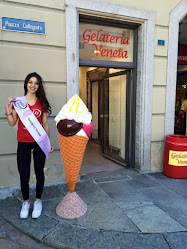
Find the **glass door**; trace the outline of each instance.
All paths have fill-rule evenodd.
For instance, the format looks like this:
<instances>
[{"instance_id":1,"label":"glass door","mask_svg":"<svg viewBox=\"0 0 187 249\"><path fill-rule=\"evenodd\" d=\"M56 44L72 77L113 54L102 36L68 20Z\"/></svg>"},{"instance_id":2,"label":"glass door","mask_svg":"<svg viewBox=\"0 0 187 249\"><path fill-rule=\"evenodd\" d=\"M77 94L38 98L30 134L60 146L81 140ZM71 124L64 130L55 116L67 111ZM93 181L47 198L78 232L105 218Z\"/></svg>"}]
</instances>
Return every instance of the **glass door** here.
<instances>
[{"instance_id":1,"label":"glass door","mask_svg":"<svg viewBox=\"0 0 187 249\"><path fill-rule=\"evenodd\" d=\"M120 71L115 69L108 69L108 75L105 75L102 81L103 89L103 113L102 117L103 121L103 144L102 142L103 155L124 165L128 165L129 160L130 132L130 119L129 115L130 115L129 111L130 103L130 94L129 90L131 70Z\"/></svg>"},{"instance_id":2,"label":"glass door","mask_svg":"<svg viewBox=\"0 0 187 249\"><path fill-rule=\"evenodd\" d=\"M132 132L134 128L133 126L134 122L131 121L134 115L132 107L133 100L132 81L132 70L123 70L119 69L107 68L103 69L97 68L87 73L88 105L89 109L92 113L92 119L94 127L92 135L92 141L99 143L101 145L102 149L103 156L115 161L125 166L129 166L132 150L130 149L132 144L131 141L133 136Z\"/></svg>"}]
</instances>

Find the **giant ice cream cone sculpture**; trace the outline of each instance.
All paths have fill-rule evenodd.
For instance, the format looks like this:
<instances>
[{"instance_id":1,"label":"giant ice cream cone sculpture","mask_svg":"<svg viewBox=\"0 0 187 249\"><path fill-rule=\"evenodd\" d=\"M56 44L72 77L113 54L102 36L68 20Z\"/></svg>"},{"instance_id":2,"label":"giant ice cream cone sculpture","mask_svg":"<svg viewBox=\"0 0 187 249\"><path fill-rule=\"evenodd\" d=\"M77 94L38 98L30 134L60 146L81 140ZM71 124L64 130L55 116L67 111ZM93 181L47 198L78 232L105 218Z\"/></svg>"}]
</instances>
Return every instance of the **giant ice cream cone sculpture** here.
<instances>
[{"instance_id":1,"label":"giant ice cream cone sculpture","mask_svg":"<svg viewBox=\"0 0 187 249\"><path fill-rule=\"evenodd\" d=\"M69 192L74 192L76 184L78 179L81 166L84 154L88 139L84 137L75 135L71 137L65 137L61 135L57 131L58 135L58 138L62 157L65 171L67 184L68 186Z\"/></svg>"},{"instance_id":2,"label":"giant ice cream cone sculpture","mask_svg":"<svg viewBox=\"0 0 187 249\"><path fill-rule=\"evenodd\" d=\"M56 214L63 218L70 219L77 218L85 214L87 210L87 206L79 196L74 192L79 175L80 170L87 142L91 133L93 129L93 125L91 121L92 117L90 113L85 105L78 95L74 95L68 102L67 104L63 106L61 110L55 119L57 126L57 131L61 154L65 171L67 184L69 191L68 193L58 205L56 209Z\"/></svg>"}]
</instances>

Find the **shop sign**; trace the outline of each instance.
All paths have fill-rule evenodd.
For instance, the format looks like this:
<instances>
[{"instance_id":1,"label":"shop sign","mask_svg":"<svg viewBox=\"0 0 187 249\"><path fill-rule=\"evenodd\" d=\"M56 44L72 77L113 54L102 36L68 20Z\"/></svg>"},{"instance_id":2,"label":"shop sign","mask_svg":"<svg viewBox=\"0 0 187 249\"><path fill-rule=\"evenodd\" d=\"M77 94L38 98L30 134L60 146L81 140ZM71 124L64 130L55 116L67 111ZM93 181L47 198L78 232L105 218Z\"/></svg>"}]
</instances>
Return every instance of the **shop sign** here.
<instances>
[{"instance_id":1,"label":"shop sign","mask_svg":"<svg viewBox=\"0 0 187 249\"><path fill-rule=\"evenodd\" d=\"M45 22L41 22L28 20L19 19L6 17L2 17L1 24L1 30L8 31L26 32L28 33L45 34Z\"/></svg>"},{"instance_id":2,"label":"shop sign","mask_svg":"<svg viewBox=\"0 0 187 249\"><path fill-rule=\"evenodd\" d=\"M187 152L185 151L174 151L170 150L169 153L169 163L168 163L169 165L178 166L187 166Z\"/></svg>"},{"instance_id":3,"label":"shop sign","mask_svg":"<svg viewBox=\"0 0 187 249\"><path fill-rule=\"evenodd\" d=\"M122 50L121 48L117 49L105 49L104 46L96 44L99 42L100 43L112 44L115 43L115 44L119 43L122 45L124 44L129 45L129 37L124 37L124 34L120 35L116 35L116 36L109 33L105 34L101 33L103 32L103 30L99 30L96 32L92 32L92 30L90 29L86 29L83 33L83 34L84 43L91 43L91 47L94 47L96 55L97 57L99 54L100 53L102 57L109 57L107 56L113 57L124 58L128 58L128 51L126 50Z\"/></svg>"},{"instance_id":4,"label":"shop sign","mask_svg":"<svg viewBox=\"0 0 187 249\"><path fill-rule=\"evenodd\" d=\"M80 30L79 34L80 40L80 59L88 59L103 60L124 61L133 62L133 30L115 28L96 25L90 25L80 24Z\"/></svg>"},{"instance_id":5,"label":"shop sign","mask_svg":"<svg viewBox=\"0 0 187 249\"><path fill-rule=\"evenodd\" d=\"M178 51L178 64L185 64L186 66L187 62L187 45L183 44L179 44Z\"/></svg>"},{"instance_id":6,"label":"shop sign","mask_svg":"<svg viewBox=\"0 0 187 249\"><path fill-rule=\"evenodd\" d=\"M165 46L165 40L158 40L158 45L163 46Z\"/></svg>"}]
</instances>

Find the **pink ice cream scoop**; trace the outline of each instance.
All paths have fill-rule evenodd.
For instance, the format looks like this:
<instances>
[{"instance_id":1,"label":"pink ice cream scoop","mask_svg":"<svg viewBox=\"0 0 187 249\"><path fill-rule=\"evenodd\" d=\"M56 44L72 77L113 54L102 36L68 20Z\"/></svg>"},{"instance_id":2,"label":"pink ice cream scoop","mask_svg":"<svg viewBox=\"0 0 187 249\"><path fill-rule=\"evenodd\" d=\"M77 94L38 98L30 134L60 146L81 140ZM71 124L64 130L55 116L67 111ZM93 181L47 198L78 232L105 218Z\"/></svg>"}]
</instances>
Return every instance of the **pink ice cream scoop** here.
<instances>
[{"instance_id":1,"label":"pink ice cream scoop","mask_svg":"<svg viewBox=\"0 0 187 249\"><path fill-rule=\"evenodd\" d=\"M90 137L92 133L93 129L93 125L92 120L89 125L84 125L84 123L82 128L88 137Z\"/></svg>"}]
</instances>

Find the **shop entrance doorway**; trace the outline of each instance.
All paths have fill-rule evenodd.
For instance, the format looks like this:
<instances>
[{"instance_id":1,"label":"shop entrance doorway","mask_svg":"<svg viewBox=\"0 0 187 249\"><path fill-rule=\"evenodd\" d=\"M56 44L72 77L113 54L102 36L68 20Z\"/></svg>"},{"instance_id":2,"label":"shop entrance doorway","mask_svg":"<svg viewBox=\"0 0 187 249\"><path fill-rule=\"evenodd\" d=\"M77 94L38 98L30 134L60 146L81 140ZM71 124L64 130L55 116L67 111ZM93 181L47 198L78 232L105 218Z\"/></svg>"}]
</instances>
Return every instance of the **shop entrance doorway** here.
<instances>
[{"instance_id":1,"label":"shop entrance doorway","mask_svg":"<svg viewBox=\"0 0 187 249\"><path fill-rule=\"evenodd\" d=\"M117 167L135 167L135 144L136 112L136 78L137 56L137 28L140 24L128 23L123 21L84 15L79 15L79 90L80 96L87 105L93 117L93 121L94 129L90 141L101 147L102 158L115 164L114 171ZM96 161L94 157L93 161L89 160L89 164ZM107 169L108 165L104 162Z\"/></svg>"},{"instance_id":2,"label":"shop entrance doorway","mask_svg":"<svg viewBox=\"0 0 187 249\"><path fill-rule=\"evenodd\" d=\"M121 70L109 68L99 68L87 72L87 93L88 107L92 113L94 127L94 131L91 139L101 145L102 149L103 156L115 161L125 166L128 165L129 159L128 160L130 134L129 130L130 126L129 120L130 120L128 107L129 108L130 97L129 90L131 75L131 70Z\"/></svg>"},{"instance_id":3,"label":"shop entrance doorway","mask_svg":"<svg viewBox=\"0 0 187 249\"><path fill-rule=\"evenodd\" d=\"M88 109L92 114L92 118L94 129L89 143L97 144L101 149L100 151L102 156L110 160L110 163L104 163L106 168L101 167L103 171L108 171L121 169L125 166L129 167L130 166L132 147L131 149L133 135L131 137L133 127L132 122L132 117L134 116L131 111L132 107L132 70L130 69L98 68L94 68L80 67L80 96L87 105ZM91 147L98 150L94 145L88 145ZM87 83L86 84L82 82L83 80ZM98 172L99 168L95 171Z\"/></svg>"}]
</instances>

